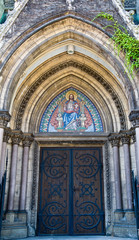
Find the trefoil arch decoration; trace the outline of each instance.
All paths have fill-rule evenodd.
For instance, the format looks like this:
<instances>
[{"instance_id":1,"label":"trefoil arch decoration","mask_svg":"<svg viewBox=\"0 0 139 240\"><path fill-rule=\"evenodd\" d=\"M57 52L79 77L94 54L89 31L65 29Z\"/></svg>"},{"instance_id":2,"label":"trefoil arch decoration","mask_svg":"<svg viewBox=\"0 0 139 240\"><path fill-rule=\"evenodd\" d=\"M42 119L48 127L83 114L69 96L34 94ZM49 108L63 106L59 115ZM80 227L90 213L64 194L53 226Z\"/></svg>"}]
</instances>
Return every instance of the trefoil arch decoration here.
<instances>
[{"instance_id":1,"label":"trefoil arch decoration","mask_svg":"<svg viewBox=\"0 0 139 240\"><path fill-rule=\"evenodd\" d=\"M90 99L81 92L78 90L74 88L68 88L53 99L51 103L49 104L44 112L40 122L39 132L103 132L103 126L101 118L99 113L97 109Z\"/></svg>"}]
</instances>

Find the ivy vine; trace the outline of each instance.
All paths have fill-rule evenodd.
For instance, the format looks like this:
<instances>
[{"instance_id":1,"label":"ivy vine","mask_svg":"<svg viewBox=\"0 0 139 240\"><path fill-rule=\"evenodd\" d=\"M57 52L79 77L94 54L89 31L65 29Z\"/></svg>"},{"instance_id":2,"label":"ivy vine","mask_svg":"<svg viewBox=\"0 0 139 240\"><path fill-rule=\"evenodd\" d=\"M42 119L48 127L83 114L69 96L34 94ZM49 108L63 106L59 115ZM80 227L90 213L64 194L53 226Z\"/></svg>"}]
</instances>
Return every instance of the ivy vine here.
<instances>
[{"instance_id":1,"label":"ivy vine","mask_svg":"<svg viewBox=\"0 0 139 240\"><path fill-rule=\"evenodd\" d=\"M124 51L125 53L125 64L129 73L133 76L133 72L135 68L138 73L139 67L139 40L138 40L130 35L125 27L124 27L114 20L113 16L107 13L101 12L91 21L93 21L97 18L102 17L100 18L104 18L107 20L111 22L111 24L104 27L102 28L105 29L109 27L109 28L113 28L114 32L112 36L112 40L114 41L114 45L115 49L117 49L119 55L121 51Z\"/></svg>"}]
</instances>

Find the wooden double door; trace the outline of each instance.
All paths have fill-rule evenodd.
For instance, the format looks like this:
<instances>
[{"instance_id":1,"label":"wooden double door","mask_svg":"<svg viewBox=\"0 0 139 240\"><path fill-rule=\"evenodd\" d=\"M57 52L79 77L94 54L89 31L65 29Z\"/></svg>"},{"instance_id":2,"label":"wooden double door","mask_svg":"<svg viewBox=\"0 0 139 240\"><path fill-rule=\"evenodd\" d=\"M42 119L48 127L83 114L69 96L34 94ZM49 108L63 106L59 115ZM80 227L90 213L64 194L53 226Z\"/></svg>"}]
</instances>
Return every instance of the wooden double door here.
<instances>
[{"instance_id":1,"label":"wooden double door","mask_svg":"<svg viewBox=\"0 0 139 240\"><path fill-rule=\"evenodd\" d=\"M102 157L101 148L96 148L42 148L41 150L40 173L39 184L38 218L38 224L37 229L38 235L43 235L50 234L60 235L68 234L66 235L87 234L104 234L104 221L103 198L103 184L102 161Z\"/></svg>"}]
</instances>

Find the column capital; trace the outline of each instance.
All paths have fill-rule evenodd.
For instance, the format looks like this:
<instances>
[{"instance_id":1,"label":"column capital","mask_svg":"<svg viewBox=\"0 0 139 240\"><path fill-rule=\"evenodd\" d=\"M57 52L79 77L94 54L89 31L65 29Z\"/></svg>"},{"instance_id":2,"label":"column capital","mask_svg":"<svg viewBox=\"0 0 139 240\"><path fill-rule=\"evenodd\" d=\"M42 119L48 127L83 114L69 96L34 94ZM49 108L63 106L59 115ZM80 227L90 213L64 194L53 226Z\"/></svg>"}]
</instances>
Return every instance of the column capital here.
<instances>
[{"instance_id":1,"label":"column capital","mask_svg":"<svg viewBox=\"0 0 139 240\"><path fill-rule=\"evenodd\" d=\"M11 129L9 127L4 129L4 133L3 142L4 142L8 143L8 141L11 136Z\"/></svg>"},{"instance_id":2,"label":"column capital","mask_svg":"<svg viewBox=\"0 0 139 240\"><path fill-rule=\"evenodd\" d=\"M111 135L110 133L109 140L111 143L112 147L117 146L118 148L119 144L119 140L120 142L119 136L120 135L116 133L112 133Z\"/></svg>"},{"instance_id":3,"label":"column capital","mask_svg":"<svg viewBox=\"0 0 139 240\"><path fill-rule=\"evenodd\" d=\"M135 128L131 128L130 131L130 135L134 143L136 142L136 137Z\"/></svg>"},{"instance_id":4,"label":"column capital","mask_svg":"<svg viewBox=\"0 0 139 240\"><path fill-rule=\"evenodd\" d=\"M32 133L24 133L23 136L22 142L24 147L30 147L34 139L34 137Z\"/></svg>"},{"instance_id":5,"label":"column capital","mask_svg":"<svg viewBox=\"0 0 139 240\"><path fill-rule=\"evenodd\" d=\"M17 144L17 145L21 142L22 138L22 131L18 130L12 130L11 134L12 144Z\"/></svg>"},{"instance_id":6,"label":"column capital","mask_svg":"<svg viewBox=\"0 0 139 240\"><path fill-rule=\"evenodd\" d=\"M120 133L120 138L122 142L122 144L129 144L130 143L130 139L131 135L130 136L130 131L126 130L121 130Z\"/></svg>"},{"instance_id":7,"label":"column capital","mask_svg":"<svg viewBox=\"0 0 139 240\"><path fill-rule=\"evenodd\" d=\"M133 123L131 124L135 127L139 127L139 109L131 111L129 115L129 120Z\"/></svg>"},{"instance_id":8,"label":"column capital","mask_svg":"<svg viewBox=\"0 0 139 240\"><path fill-rule=\"evenodd\" d=\"M3 128L7 127L7 123L10 121L11 117L11 116L8 111L4 110L1 110L0 113L0 128Z\"/></svg>"}]
</instances>

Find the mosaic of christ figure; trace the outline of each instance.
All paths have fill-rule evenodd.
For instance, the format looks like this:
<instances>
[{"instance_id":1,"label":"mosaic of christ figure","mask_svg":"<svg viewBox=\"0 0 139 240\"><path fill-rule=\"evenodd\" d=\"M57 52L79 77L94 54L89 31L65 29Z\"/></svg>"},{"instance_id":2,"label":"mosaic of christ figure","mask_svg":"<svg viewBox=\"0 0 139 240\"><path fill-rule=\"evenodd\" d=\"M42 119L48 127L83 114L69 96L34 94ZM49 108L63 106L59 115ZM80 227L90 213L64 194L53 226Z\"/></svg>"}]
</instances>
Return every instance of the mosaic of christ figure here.
<instances>
[{"instance_id":1,"label":"mosaic of christ figure","mask_svg":"<svg viewBox=\"0 0 139 240\"><path fill-rule=\"evenodd\" d=\"M81 93L77 90L71 90L73 89L69 90L70 91L65 90L65 94L62 93L57 96L52 102L45 111L44 115L43 116L40 128L40 131L45 132L70 132L77 131L86 132L103 131L103 127L98 113L95 107L89 99L82 93Z\"/></svg>"},{"instance_id":2,"label":"mosaic of christ figure","mask_svg":"<svg viewBox=\"0 0 139 240\"><path fill-rule=\"evenodd\" d=\"M76 119L80 118L79 117L80 107L76 100L75 102L74 95L75 94L70 94L69 96L69 100L65 102L64 107L63 122L63 127L65 130L70 129L75 129L76 131L77 127L77 124Z\"/></svg>"}]
</instances>

